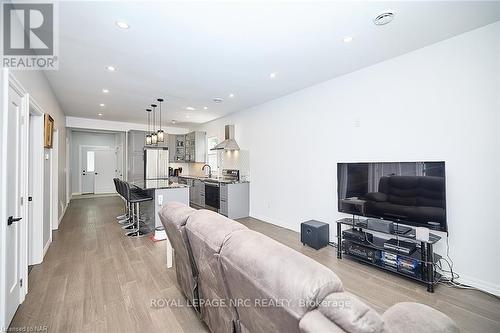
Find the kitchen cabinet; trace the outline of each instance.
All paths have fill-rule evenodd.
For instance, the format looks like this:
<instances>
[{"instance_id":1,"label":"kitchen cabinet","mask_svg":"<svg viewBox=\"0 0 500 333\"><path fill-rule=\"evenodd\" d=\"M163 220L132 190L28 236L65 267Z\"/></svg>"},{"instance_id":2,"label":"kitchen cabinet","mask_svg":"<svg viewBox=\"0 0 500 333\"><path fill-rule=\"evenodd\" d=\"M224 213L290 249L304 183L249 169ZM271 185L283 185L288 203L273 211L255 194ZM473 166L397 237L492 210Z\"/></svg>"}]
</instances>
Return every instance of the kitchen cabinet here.
<instances>
[{"instance_id":1,"label":"kitchen cabinet","mask_svg":"<svg viewBox=\"0 0 500 333\"><path fill-rule=\"evenodd\" d=\"M206 132L196 131L195 132L191 132L185 135L185 161L187 162L206 163Z\"/></svg>"},{"instance_id":2,"label":"kitchen cabinet","mask_svg":"<svg viewBox=\"0 0 500 333\"><path fill-rule=\"evenodd\" d=\"M145 138L146 132L142 131L132 130L127 133L127 139L128 143L127 147L128 155L128 162L127 181L138 181L144 179L144 150Z\"/></svg>"},{"instance_id":3,"label":"kitchen cabinet","mask_svg":"<svg viewBox=\"0 0 500 333\"><path fill-rule=\"evenodd\" d=\"M200 207L204 208L205 206L205 183L200 180L196 179L195 181L194 179L194 204Z\"/></svg>"},{"instance_id":4,"label":"kitchen cabinet","mask_svg":"<svg viewBox=\"0 0 500 333\"><path fill-rule=\"evenodd\" d=\"M220 183L220 204L219 213L232 219L247 217L249 216L249 183L238 183L232 184Z\"/></svg>"},{"instance_id":5,"label":"kitchen cabinet","mask_svg":"<svg viewBox=\"0 0 500 333\"><path fill-rule=\"evenodd\" d=\"M188 178L187 180L186 178L186 184L188 185L189 189L189 199L190 203L193 203L195 199L194 186L194 179L192 179Z\"/></svg>"},{"instance_id":6,"label":"kitchen cabinet","mask_svg":"<svg viewBox=\"0 0 500 333\"><path fill-rule=\"evenodd\" d=\"M170 162L189 163L193 162L200 163L205 163L206 159L206 132L195 131L184 135L168 135L169 158Z\"/></svg>"},{"instance_id":7,"label":"kitchen cabinet","mask_svg":"<svg viewBox=\"0 0 500 333\"><path fill-rule=\"evenodd\" d=\"M175 161L184 162L185 160L185 135L176 135L176 139L175 156Z\"/></svg>"},{"instance_id":8,"label":"kitchen cabinet","mask_svg":"<svg viewBox=\"0 0 500 333\"><path fill-rule=\"evenodd\" d=\"M176 135L169 134L167 137L168 137L167 142L168 140L169 158L169 162L175 162L176 160L176 153L175 155L176 149Z\"/></svg>"}]
</instances>

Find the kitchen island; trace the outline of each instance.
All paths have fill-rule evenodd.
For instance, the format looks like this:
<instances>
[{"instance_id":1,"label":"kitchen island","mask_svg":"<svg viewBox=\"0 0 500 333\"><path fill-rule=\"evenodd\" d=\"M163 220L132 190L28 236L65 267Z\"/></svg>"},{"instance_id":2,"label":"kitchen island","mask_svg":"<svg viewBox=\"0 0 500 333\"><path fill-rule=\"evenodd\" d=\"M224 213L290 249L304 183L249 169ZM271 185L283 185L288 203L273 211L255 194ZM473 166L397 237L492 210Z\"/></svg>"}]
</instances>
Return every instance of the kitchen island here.
<instances>
[{"instance_id":1,"label":"kitchen island","mask_svg":"<svg viewBox=\"0 0 500 333\"><path fill-rule=\"evenodd\" d=\"M146 226L155 233L154 240L161 240L166 239L167 243L167 266L168 268L172 267L172 249L171 244L166 235L165 231L159 231L155 229L163 226L159 217L159 211L161 210L162 206L170 202L178 202L189 205L189 186L172 182L167 179L156 179L154 180L146 180L131 182L132 185L137 188L144 191L153 198L152 204L146 205L141 209L145 216Z\"/></svg>"}]
</instances>

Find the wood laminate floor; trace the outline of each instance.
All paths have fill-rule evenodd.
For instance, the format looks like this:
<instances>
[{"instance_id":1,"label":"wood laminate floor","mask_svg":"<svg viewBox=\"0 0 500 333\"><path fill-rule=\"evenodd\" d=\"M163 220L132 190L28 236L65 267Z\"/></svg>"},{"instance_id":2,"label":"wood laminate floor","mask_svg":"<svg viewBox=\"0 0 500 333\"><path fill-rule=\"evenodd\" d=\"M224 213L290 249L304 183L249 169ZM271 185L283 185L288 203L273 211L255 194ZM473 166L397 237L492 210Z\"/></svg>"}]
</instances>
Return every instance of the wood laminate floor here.
<instances>
[{"instance_id":1,"label":"wood laminate floor","mask_svg":"<svg viewBox=\"0 0 500 333\"><path fill-rule=\"evenodd\" d=\"M117 196L76 200L72 201L58 231L53 232L53 241L42 264L34 266L29 276L29 292L24 303L20 306L11 324L11 328L47 327L47 332L208 332L207 328L197 317L193 309L187 306L175 283L175 270L166 268L165 242L154 243L149 238L131 239L124 236L114 217L121 214L123 205ZM425 287L414 282L365 265L361 265L349 260L337 260L334 248L328 247L317 251L301 245L298 233L251 218L239 220L250 228L263 233L331 268L341 279L346 289L360 297L381 313L394 304L403 301L414 301L427 304L447 314L457 322L463 332L500 332L500 299L476 291L452 289L445 286L438 286L434 294L427 293ZM151 306L155 303L161 305L164 299L172 300L170 306L159 307Z\"/></svg>"}]
</instances>

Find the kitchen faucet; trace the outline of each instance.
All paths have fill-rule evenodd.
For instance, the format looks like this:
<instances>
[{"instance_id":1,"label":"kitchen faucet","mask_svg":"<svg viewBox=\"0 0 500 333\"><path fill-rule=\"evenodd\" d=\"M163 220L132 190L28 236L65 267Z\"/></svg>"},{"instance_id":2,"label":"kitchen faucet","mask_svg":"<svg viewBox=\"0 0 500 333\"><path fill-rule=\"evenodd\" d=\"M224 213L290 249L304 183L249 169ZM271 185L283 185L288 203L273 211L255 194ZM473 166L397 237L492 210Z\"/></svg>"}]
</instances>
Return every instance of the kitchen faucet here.
<instances>
[{"instance_id":1,"label":"kitchen faucet","mask_svg":"<svg viewBox=\"0 0 500 333\"><path fill-rule=\"evenodd\" d=\"M206 164L202 167L202 171L204 171L206 166L207 167L208 167L209 172L208 177L211 178L212 176L211 170L211 166L207 164Z\"/></svg>"}]
</instances>

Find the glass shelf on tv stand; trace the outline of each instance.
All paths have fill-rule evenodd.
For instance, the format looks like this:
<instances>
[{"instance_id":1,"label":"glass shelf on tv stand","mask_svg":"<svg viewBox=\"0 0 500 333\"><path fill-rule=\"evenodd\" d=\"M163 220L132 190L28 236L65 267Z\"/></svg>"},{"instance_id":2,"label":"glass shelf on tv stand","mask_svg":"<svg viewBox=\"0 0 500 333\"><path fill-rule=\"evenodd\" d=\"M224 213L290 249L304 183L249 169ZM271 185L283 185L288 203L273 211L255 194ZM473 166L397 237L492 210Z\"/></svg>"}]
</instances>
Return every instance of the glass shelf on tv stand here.
<instances>
[{"instance_id":1,"label":"glass shelf on tv stand","mask_svg":"<svg viewBox=\"0 0 500 333\"><path fill-rule=\"evenodd\" d=\"M429 233L429 240L427 241L417 240L414 227L411 231L404 234L395 232L386 232L370 228L368 228L367 219L363 220L354 217L352 218L345 218L335 221L339 224L350 226L354 228L359 228L372 231L377 232L388 235L393 236L396 238L401 238L406 240L404 241L412 241L418 243L422 243L434 244L441 240L441 237L433 233ZM397 224L395 221L391 223ZM391 221L387 221L388 223Z\"/></svg>"},{"instance_id":2,"label":"glass shelf on tv stand","mask_svg":"<svg viewBox=\"0 0 500 333\"><path fill-rule=\"evenodd\" d=\"M369 228L368 229L367 220L361 220L354 215L353 218L345 218L336 221L337 225L337 239L338 243L337 248L337 258L342 260L344 239L342 233L342 225L349 226L352 228L357 228L381 233L385 235L389 235L394 238L401 238L409 242L419 243L418 250L414 255L401 255L408 258L412 257L420 261L423 266L420 277L416 278L400 272L395 272L395 270L383 265L375 264L371 264L377 267L384 270L393 272L397 274L403 275L422 282L427 285L427 291L432 293L434 290L434 285L439 281L440 275L435 271L434 266L437 260L439 260L440 256L434 254L433 247L442 237L429 233L429 240L427 241L417 240L415 236L415 229L412 228L412 230L405 234L393 232L385 232ZM373 249L394 253L394 251L383 249L383 243L379 244L372 244L375 246L367 246ZM355 257L346 253L344 254L348 257L354 258ZM356 260L361 261L358 257ZM366 244L361 245L366 246Z\"/></svg>"}]
</instances>

